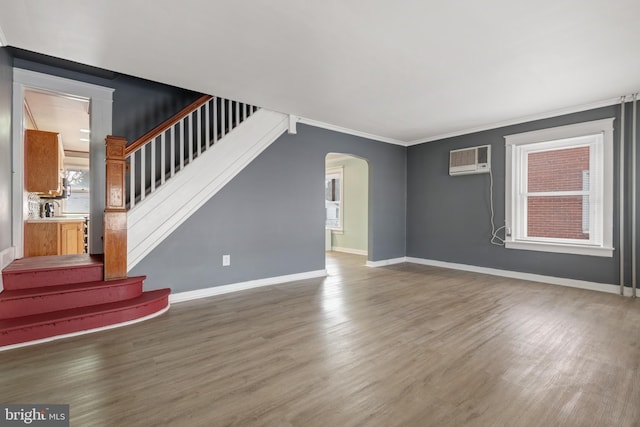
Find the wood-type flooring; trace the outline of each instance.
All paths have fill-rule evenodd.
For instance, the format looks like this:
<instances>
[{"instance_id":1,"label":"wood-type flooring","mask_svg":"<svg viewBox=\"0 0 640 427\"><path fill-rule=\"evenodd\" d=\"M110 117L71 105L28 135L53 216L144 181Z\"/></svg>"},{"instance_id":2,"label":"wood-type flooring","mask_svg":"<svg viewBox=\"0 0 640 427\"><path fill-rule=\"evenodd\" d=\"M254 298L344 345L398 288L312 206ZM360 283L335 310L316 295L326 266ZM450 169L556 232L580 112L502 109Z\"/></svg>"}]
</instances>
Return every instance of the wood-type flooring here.
<instances>
[{"instance_id":1,"label":"wood-type flooring","mask_svg":"<svg viewBox=\"0 0 640 427\"><path fill-rule=\"evenodd\" d=\"M365 257L328 252L327 277L265 287L176 304L162 316L132 326L0 352L0 403L70 403L71 426L599 426L640 426L640 301L610 294L404 263L382 268L364 267Z\"/></svg>"}]
</instances>

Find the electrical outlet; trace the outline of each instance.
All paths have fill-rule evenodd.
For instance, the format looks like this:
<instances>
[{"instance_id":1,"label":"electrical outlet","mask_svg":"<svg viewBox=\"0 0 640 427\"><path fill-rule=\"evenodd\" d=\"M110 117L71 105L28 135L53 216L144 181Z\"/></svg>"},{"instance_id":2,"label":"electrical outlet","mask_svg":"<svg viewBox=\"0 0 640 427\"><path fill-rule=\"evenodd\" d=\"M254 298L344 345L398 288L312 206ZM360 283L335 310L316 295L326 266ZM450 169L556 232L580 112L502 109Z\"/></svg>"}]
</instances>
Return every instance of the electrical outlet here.
<instances>
[{"instance_id":1,"label":"electrical outlet","mask_svg":"<svg viewBox=\"0 0 640 427\"><path fill-rule=\"evenodd\" d=\"M223 255L222 260L222 265L225 266L230 266L230 255Z\"/></svg>"}]
</instances>

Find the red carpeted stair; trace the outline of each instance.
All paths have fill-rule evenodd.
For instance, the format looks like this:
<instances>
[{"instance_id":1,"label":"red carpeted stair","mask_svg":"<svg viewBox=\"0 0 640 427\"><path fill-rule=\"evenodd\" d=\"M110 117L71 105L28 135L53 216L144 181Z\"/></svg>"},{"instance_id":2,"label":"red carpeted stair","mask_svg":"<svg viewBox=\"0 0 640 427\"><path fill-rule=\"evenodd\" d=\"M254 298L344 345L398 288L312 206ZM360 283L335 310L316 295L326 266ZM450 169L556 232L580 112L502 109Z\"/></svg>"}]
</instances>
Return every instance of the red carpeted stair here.
<instances>
[{"instance_id":1,"label":"red carpeted stair","mask_svg":"<svg viewBox=\"0 0 640 427\"><path fill-rule=\"evenodd\" d=\"M131 277L119 280L103 281L103 264L100 256L80 255L23 258L15 261L2 271L4 290L0 294L0 347L94 329L132 321L164 311L168 306L169 289L142 292L142 286L145 276Z\"/></svg>"}]
</instances>

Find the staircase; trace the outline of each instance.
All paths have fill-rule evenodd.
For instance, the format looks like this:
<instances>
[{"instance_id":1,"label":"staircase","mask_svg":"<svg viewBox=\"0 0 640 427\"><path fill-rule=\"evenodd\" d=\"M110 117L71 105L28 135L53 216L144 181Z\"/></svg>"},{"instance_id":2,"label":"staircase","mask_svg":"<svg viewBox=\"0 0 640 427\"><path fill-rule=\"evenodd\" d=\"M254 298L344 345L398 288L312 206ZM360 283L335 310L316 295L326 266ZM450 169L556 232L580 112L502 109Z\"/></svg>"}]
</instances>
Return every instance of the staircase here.
<instances>
[{"instance_id":1,"label":"staircase","mask_svg":"<svg viewBox=\"0 0 640 427\"><path fill-rule=\"evenodd\" d=\"M200 98L174 116L129 144L122 138L108 136L106 140L106 199L104 217L104 256L76 255L24 258L13 262L2 271L4 289L0 294L0 350L75 334L94 331L143 320L160 314L168 309L170 288L143 292L142 287L145 276L127 277L128 271L283 133L289 128L289 116L242 103L206 95Z\"/></svg>"},{"instance_id":2,"label":"staircase","mask_svg":"<svg viewBox=\"0 0 640 427\"><path fill-rule=\"evenodd\" d=\"M124 158L128 171L124 190L127 215L127 272L131 269L223 187L246 166L289 128L289 116L242 103L217 97L203 96L173 117L126 146Z\"/></svg>"},{"instance_id":3,"label":"staircase","mask_svg":"<svg viewBox=\"0 0 640 427\"><path fill-rule=\"evenodd\" d=\"M0 295L0 349L12 348L28 342L51 339L76 333L93 331L143 320L160 314L168 309L169 289L142 292L144 276L126 278L121 280L103 281L103 264L101 256L79 255L61 256L35 257L16 260L2 271L4 290Z\"/></svg>"}]
</instances>

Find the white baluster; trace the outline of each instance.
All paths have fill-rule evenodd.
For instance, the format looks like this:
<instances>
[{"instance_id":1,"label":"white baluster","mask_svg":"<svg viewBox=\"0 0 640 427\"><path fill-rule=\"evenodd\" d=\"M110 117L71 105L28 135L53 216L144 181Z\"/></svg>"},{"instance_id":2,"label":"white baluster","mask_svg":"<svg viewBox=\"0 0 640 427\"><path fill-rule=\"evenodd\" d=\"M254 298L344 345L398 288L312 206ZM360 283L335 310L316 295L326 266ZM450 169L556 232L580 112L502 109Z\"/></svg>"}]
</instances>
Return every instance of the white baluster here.
<instances>
[{"instance_id":1,"label":"white baluster","mask_svg":"<svg viewBox=\"0 0 640 427\"><path fill-rule=\"evenodd\" d=\"M220 134L221 138L225 136L225 125L226 121L225 120L226 100L222 98L221 102L221 106L220 127Z\"/></svg>"},{"instance_id":2,"label":"white baluster","mask_svg":"<svg viewBox=\"0 0 640 427\"><path fill-rule=\"evenodd\" d=\"M213 112L212 116L213 122L213 141L214 145L217 141L218 139L218 129L217 108L217 98L213 98Z\"/></svg>"},{"instance_id":3,"label":"white baluster","mask_svg":"<svg viewBox=\"0 0 640 427\"><path fill-rule=\"evenodd\" d=\"M204 110L204 105L197 110L197 129L196 127L197 133L197 154L199 158L202 152L202 113Z\"/></svg>"},{"instance_id":4,"label":"white baluster","mask_svg":"<svg viewBox=\"0 0 640 427\"><path fill-rule=\"evenodd\" d=\"M130 209L133 209L135 205L135 176L136 166L135 161L136 153L134 152L129 156L130 176L129 188L130 198Z\"/></svg>"},{"instance_id":5,"label":"white baluster","mask_svg":"<svg viewBox=\"0 0 640 427\"><path fill-rule=\"evenodd\" d=\"M151 147L151 165L150 169L151 187L150 193L153 193L155 191L156 181L156 138L154 138L150 141Z\"/></svg>"},{"instance_id":6,"label":"white baluster","mask_svg":"<svg viewBox=\"0 0 640 427\"><path fill-rule=\"evenodd\" d=\"M238 102L236 102L236 111L234 128L237 127L240 122L240 103Z\"/></svg>"},{"instance_id":7,"label":"white baluster","mask_svg":"<svg viewBox=\"0 0 640 427\"><path fill-rule=\"evenodd\" d=\"M140 194L141 196L140 201L144 200L146 195L146 158L145 160L146 154L146 147L147 146L143 145L140 150L141 155L140 156L141 161L140 164L140 172L141 170L140 177L141 177L140 182Z\"/></svg>"},{"instance_id":8,"label":"white baluster","mask_svg":"<svg viewBox=\"0 0 640 427\"><path fill-rule=\"evenodd\" d=\"M185 146L184 148L185 142L185 119L183 119L179 122L181 123L180 128L180 170L181 172L184 168L184 154Z\"/></svg>"},{"instance_id":9,"label":"white baluster","mask_svg":"<svg viewBox=\"0 0 640 427\"><path fill-rule=\"evenodd\" d=\"M191 164L193 160L193 156L194 152L193 147L193 113L192 113L187 117L185 117L185 123L189 122L188 123L188 142L189 146L188 150L189 156L189 164Z\"/></svg>"},{"instance_id":10,"label":"white baluster","mask_svg":"<svg viewBox=\"0 0 640 427\"><path fill-rule=\"evenodd\" d=\"M208 101L205 105L205 136L206 148L207 150L210 146L211 141L210 132L210 119L209 110L210 110L209 106L211 101Z\"/></svg>"},{"instance_id":11,"label":"white baluster","mask_svg":"<svg viewBox=\"0 0 640 427\"><path fill-rule=\"evenodd\" d=\"M159 135L159 142L157 136L128 156L130 172L129 193L129 204L130 210L139 202L146 198L147 190L146 186L147 168L149 172L150 185L148 190L150 194L181 170L215 143L248 118L260 108L244 103L236 102L226 99L220 99L220 106L218 106L218 98L213 97L193 111L180 119L168 129L169 135L166 130ZM150 154L150 162L145 158L148 150ZM167 143L171 145L167 154ZM139 171L139 178L136 178L136 171ZM218 107L220 110L220 117L218 120ZM136 191L140 199L136 201ZM181 156L178 163L176 157ZM197 143L197 149L193 147ZM156 150L160 150L159 156Z\"/></svg>"},{"instance_id":12,"label":"white baluster","mask_svg":"<svg viewBox=\"0 0 640 427\"><path fill-rule=\"evenodd\" d=\"M175 174L175 125L173 125L170 129L170 177L173 177Z\"/></svg>"},{"instance_id":13,"label":"white baluster","mask_svg":"<svg viewBox=\"0 0 640 427\"><path fill-rule=\"evenodd\" d=\"M227 126L228 132L231 132L232 128L233 109L232 102L231 100L228 100L229 103L228 108L228 115Z\"/></svg>"},{"instance_id":14,"label":"white baluster","mask_svg":"<svg viewBox=\"0 0 640 427\"><path fill-rule=\"evenodd\" d=\"M160 176L161 185L165 183L166 167L166 131L164 131L161 135L161 158L160 162L161 162L160 168L161 172L161 178Z\"/></svg>"}]
</instances>

